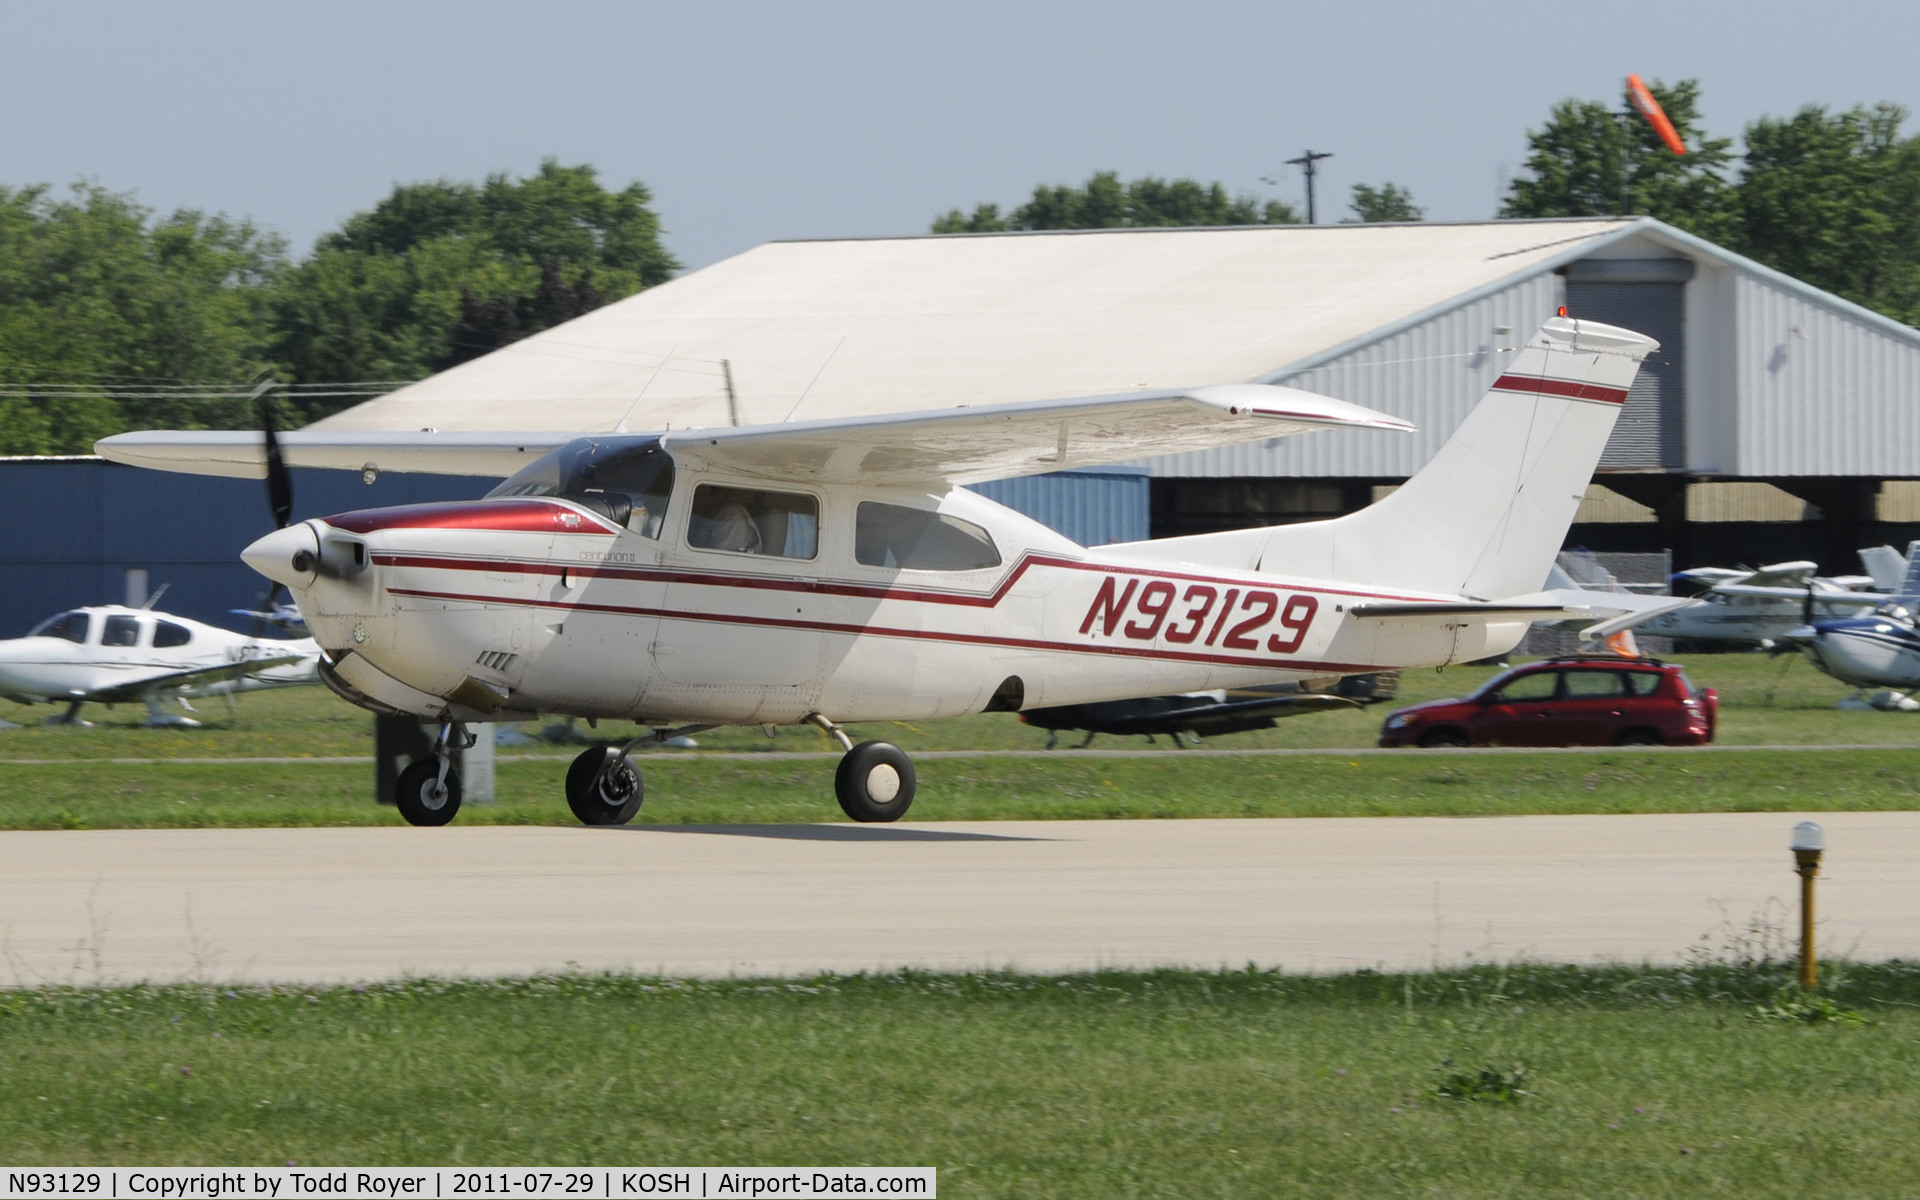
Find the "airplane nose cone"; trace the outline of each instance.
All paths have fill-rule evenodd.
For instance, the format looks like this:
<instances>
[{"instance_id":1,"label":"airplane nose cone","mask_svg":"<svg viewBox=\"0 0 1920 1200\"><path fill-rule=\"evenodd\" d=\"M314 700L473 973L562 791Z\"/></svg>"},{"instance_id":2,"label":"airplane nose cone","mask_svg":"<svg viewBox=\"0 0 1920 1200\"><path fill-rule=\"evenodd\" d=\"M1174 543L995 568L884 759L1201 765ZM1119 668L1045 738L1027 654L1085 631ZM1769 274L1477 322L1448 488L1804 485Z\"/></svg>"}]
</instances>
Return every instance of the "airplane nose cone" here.
<instances>
[{"instance_id":1,"label":"airplane nose cone","mask_svg":"<svg viewBox=\"0 0 1920 1200\"><path fill-rule=\"evenodd\" d=\"M241 552L242 561L257 572L296 591L304 590L316 580L315 569L320 548L317 534L310 524L303 523L279 529L257 540Z\"/></svg>"}]
</instances>

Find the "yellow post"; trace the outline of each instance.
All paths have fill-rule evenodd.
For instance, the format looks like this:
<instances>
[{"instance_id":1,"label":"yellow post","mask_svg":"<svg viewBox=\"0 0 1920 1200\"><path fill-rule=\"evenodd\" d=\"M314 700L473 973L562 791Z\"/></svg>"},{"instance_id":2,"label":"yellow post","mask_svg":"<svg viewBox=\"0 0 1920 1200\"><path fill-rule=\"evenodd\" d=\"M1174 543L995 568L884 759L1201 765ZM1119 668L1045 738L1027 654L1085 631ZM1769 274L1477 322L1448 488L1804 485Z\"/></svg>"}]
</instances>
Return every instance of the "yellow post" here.
<instances>
[{"instance_id":1,"label":"yellow post","mask_svg":"<svg viewBox=\"0 0 1920 1200\"><path fill-rule=\"evenodd\" d=\"M1796 824L1793 833L1792 848L1801 882L1801 928L1800 987L1807 992L1817 987L1817 966L1815 954L1815 881L1824 848L1824 832L1819 824L1809 821Z\"/></svg>"}]
</instances>

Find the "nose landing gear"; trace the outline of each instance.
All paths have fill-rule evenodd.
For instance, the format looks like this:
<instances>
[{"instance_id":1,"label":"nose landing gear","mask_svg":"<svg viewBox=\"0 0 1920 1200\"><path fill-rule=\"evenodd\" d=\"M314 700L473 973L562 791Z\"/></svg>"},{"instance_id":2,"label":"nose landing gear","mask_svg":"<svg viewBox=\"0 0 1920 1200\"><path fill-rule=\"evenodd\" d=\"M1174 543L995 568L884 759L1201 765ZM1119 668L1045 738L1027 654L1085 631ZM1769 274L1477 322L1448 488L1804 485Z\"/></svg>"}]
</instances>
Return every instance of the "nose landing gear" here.
<instances>
[{"instance_id":1,"label":"nose landing gear","mask_svg":"<svg viewBox=\"0 0 1920 1200\"><path fill-rule=\"evenodd\" d=\"M459 748L468 748L476 744L477 738L458 722L443 723L432 756L416 760L401 773L396 783L394 801L403 819L413 826L443 826L453 820L461 805L461 786L458 774L451 767L451 738L460 737Z\"/></svg>"}]
</instances>

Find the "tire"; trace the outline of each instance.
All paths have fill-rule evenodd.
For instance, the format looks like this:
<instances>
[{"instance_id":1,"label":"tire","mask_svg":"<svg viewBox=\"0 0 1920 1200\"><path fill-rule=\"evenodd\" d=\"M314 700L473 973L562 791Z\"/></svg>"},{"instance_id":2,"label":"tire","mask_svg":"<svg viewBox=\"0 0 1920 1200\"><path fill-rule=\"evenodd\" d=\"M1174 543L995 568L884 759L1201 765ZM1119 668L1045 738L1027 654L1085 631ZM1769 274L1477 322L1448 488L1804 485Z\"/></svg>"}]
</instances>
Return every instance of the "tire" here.
<instances>
[{"instance_id":1,"label":"tire","mask_svg":"<svg viewBox=\"0 0 1920 1200\"><path fill-rule=\"evenodd\" d=\"M896 746L885 742L869 741L857 745L843 756L836 773L835 787L837 799L847 816L857 822L868 823L898 821L911 806L916 790L916 774L909 757Z\"/></svg>"},{"instance_id":2,"label":"tire","mask_svg":"<svg viewBox=\"0 0 1920 1200\"><path fill-rule=\"evenodd\" d=\"M1626 730L1615 739L1615 745L1622 746L1656 746L1664 744L1663 740L1657 732L1648 728Z\"/></svg>"},{"instance_id":3,"label":"tire","mask_svg":"<svg viewBox=\"0 0 1920 1200\"><path fill-rule=\"evenodd\" d=\"M1456 728L1440 728L1428 732L1419 739L1418 745L1424 748L1466 748L1469 744L1469 740L1465 732Z\"/></svg>"},{"instance_id":4,"label":"tire","mask_svg":"<svg viewBox=\"0 0 1920 1200\"><path fill-rule=\"evenodd\" d=\"M601 766L618 753L611 747L595 746L580 754L570 766L566 777L565 792L569 808L583 824L591 826L624 825L631 821L641 807L644 799L644 781L641 773L629 758L603 771Z\"/></svg>"},{"instance_id":5,"label":"tire","mask_svg":"<svg viewBox=\"0 0 1920 1200\"><path fill-rule=\"evenodd\" d=\"M453 820L461 805L462 791L458 773L450 768L446 773L444 795L437 795L439 767L437 758L431 756L414 761L400 774L395 789L394 801L403 819L413 826L436 827L445 825Z\"/></svg>"}]
</instances>

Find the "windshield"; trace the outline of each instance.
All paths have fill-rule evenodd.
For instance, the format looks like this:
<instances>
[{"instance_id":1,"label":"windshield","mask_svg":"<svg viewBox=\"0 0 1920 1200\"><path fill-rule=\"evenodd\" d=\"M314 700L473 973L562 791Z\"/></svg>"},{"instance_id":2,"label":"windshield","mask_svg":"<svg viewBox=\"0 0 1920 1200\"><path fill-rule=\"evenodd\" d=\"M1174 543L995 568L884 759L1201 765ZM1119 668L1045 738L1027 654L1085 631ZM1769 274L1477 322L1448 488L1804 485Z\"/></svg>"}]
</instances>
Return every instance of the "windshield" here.
<instances>
[{"instance_id":1,"label":"windshield","mask_svg":"<svg viewBox=\"0 0 1920 1200\"><path fill-rule=\"evenodd\" d=\"M61 639L80 644L86 644L90 623L89 613L72 611L48 619L32 630L29 636L41 636Z\"/></svg>"},{"instance_id":2,"label":"windshield","mask_svg":"<svg viewBox=\"0 0 1920 1200\"><path fill-rule=\"evenodd\" d=\"M1908 624L1913 624L1913 614L1908 602L1904 601L1895 601L1883 604L1874 610L1874 615L1886 619Z\"/></svg>"},{"instance_id":3,"label":"windshield","mask_svg":"<svg viewBox=\"0 0 1920 1200\"><path fill-rule=\"evenodd\" d=\"M675 478L673 462L655 437L614 437L577 439L535 461L488 492L486 497L551 496L573 501L598 511L647 538L658 538Z\"/></svg>"}]
</instances>

